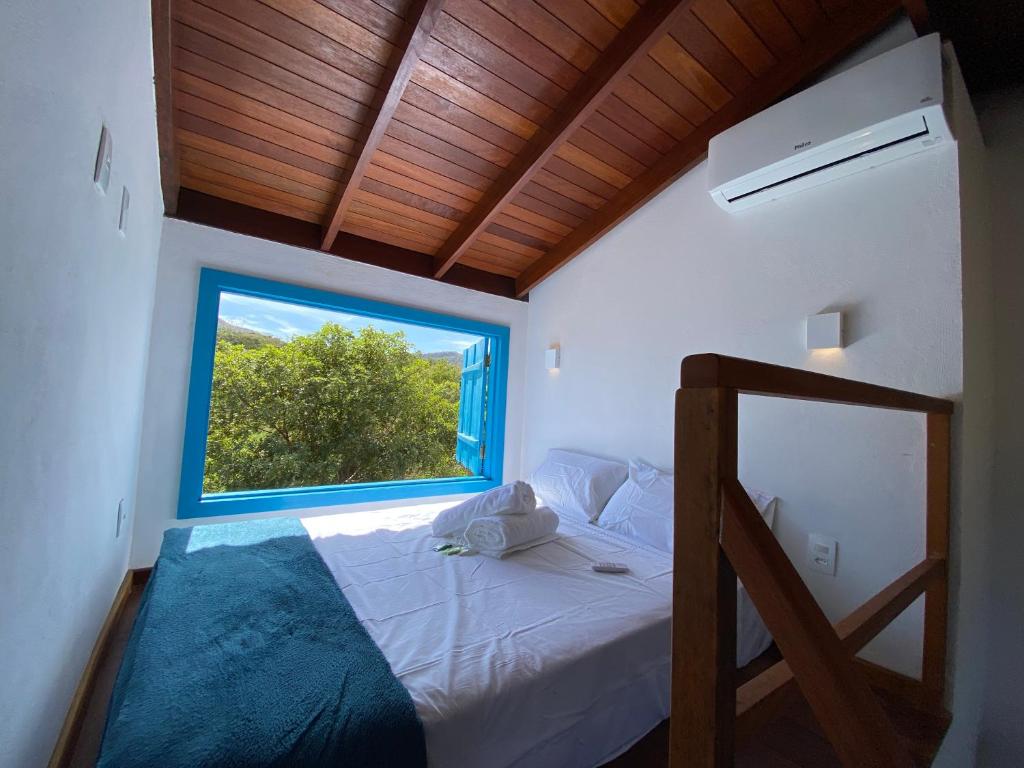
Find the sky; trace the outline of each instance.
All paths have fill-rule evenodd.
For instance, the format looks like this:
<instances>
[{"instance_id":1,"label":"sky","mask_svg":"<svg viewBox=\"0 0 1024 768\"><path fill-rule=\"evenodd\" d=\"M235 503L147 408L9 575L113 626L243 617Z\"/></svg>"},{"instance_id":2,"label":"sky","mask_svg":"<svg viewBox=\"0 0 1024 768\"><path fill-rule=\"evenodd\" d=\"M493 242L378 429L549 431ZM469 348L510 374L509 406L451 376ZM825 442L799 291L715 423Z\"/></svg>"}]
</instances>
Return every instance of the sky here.
<instances>
[{"instance_id":1,"label":"sky","mask_svg":"<svg viewBox=\"0 0 1024 768\"><path fill-rule=\"evenodd\" d=\"M461 351L477 342L481 337L452 331L359 316L336 311L223 292L220 298L219 318L232 324L287 340L299 335L304 335L314 332L328 322L334 322L356 332L367 325L386 332L403 331L408 339L420 352Z\"/></svg>"}]
</instances>

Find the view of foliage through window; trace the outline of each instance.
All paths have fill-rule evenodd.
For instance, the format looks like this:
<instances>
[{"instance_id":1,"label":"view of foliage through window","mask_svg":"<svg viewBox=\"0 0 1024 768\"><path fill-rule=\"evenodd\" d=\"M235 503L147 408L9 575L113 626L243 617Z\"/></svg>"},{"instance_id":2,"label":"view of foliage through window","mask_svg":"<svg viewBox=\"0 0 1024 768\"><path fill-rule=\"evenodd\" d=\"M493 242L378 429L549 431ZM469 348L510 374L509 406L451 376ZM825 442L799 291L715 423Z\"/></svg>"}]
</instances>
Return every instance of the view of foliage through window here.
<instances>
[{"instance_id":1,"label":"view of foliage through window","mask_svg":"<svg viewBox=\"0 0 1024 768\"><path fill-rule=\"evenodd\" d=\"M218 325L203 489L205 493L465 476L470 473L455 460L462 353L457 349L422 352L403 330L383 330L396 323L360 323L324 322L308 333L270 334L224 319L223 312Z\"/></svg>"}]
</instances>

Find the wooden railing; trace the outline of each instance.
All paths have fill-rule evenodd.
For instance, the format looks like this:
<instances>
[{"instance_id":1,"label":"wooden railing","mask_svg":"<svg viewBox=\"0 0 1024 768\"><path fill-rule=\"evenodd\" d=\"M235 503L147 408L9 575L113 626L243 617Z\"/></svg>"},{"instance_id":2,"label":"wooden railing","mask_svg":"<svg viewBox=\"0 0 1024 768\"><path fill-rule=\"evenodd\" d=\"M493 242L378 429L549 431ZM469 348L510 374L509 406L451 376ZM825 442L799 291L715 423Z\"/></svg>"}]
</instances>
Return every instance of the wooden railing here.
<instances>
[{"instance_id":1,"label":"wooden railing","mask_svg":"<svg viewBox=\"0 0 1024 768\"><path fill-rule=\"evenodd\" d=\"M913 765L905 745L891 724L854 655L924 592L925 601L922 677L915 692L916 701L939 708L943 700L946 660L947 582L951 401L768 364L710 354L686 357L676 398L674 600L672 644L672 688L669 755L672 768L731 768L737 742L768 722L798 690L803 694L844 766L902 768ZM926 558L833 627L737 480L737 407L739 393L823 401L926 413ZM740 578L785 659L736 689L736 577Z\"/></svg>"}]
</instances>

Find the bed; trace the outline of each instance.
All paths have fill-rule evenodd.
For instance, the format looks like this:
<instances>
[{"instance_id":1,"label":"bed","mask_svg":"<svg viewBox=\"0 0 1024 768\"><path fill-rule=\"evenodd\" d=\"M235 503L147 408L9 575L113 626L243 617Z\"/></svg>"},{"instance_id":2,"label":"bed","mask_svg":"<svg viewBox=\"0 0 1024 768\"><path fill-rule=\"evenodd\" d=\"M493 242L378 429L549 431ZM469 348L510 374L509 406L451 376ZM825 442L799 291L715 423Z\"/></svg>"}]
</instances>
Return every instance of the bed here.
<instances>
[{"instance_id":1,"label":"bed","mask_svg":"<svg viewBox=\"0 0 1024 768\"><path fill-rule=\"evenodd\" d=\"M429 504L308 518L266 520L168 531L115 686L100 766L146 765L157 754L162 765L412 765L425 763L431 767L598 766L622 753L668 717L672 556L592 524L561 519L557 539L499 560L478 555L446 556L435 551L429 523L446 504ZM738 664L743 665L761 653L772 641L743 588L738 587ZM356 665L378 658L377 667L359 679L334 657L346 653ZM602 559L627 563L629 574L596 574L589 565ZM406 734L396 754L391 731ZM373 710L378 690L387 717ZM354 628L364 645L347 647Z\"/></svg>"},{"instance_id":2,"label":"bed","mask_svg":"<svg viewBox=\"0 0 1024 768\"><path fill-rule=\"evenodd\" d=\"M670 555L593 525L562 519L558 539L501 560L477 556L445 557L434 552L429 522L445 505L418 506L303 519L316 548L361 621L412 698L424 728L429 765L436 768L486 766L598 766L625 751L668 716L672 567ZM745 665L771 645L771 638L744 590L739 587L737 664ZM624 561L631 569L627 575L596 574L589 564L604 560Z\"/></svg>"}]
</instances>

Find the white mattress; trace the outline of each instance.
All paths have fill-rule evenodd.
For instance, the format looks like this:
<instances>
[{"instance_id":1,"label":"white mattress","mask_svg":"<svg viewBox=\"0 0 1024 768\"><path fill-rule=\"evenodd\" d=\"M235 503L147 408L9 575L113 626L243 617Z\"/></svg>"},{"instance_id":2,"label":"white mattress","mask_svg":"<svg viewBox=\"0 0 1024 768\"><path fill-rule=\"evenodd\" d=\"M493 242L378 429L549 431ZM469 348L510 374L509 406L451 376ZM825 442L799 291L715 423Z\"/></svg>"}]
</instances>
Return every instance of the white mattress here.
<instances>
[{"instance_id":1,"label":"white mattress","mask_svg":"<svg viewBox=\"0 0 1024 768\"><path fill-rule=\"evenodd\" d=\"M484 556L447 557L434 552L429 523L444 503L303 519L316 547L364 625L410 694L424 726L430 767L596 766L620 754L669 715L671 556L591 525L562 520L556 540L498 561ZM738 596L738 664L744 664L770 645L770 637L742 587ZM625 561L632 571L625 575L598 574L590 569L591 561Z\"/></svg>"}]
</instances>

